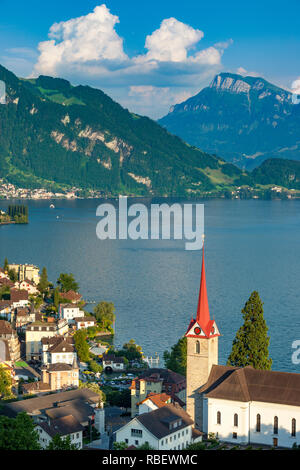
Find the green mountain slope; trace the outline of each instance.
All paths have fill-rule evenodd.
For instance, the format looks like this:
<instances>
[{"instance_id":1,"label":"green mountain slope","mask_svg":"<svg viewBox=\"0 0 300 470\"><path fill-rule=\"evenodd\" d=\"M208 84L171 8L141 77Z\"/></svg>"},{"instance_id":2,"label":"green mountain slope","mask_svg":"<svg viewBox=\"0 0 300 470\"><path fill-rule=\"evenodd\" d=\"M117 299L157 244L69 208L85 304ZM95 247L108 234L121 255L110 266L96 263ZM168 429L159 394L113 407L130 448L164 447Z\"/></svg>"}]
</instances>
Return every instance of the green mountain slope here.
<instances>
[{"instance_id":1,"label":"green mountain slope","mask_svg":"<svg viewBox=\"0 0 300 470\"><path fill-rule=\"evenodd\" d=\"M33 187L60 185L70 185L80 188L95 189L112 194L118 193L168 195L200 194L210 191L219 191L223 188L238 184L243 176L240 170L218 158L186 144L179 138L171 134L149 118L136 115L123 108L99 90L86 86L73 86L65 80L42 76L37 79L26 80L20 79L0 65L0 79L6 83L7 97L7 105L0 105L0 175L9 181L20 186Z\"/></svg>"},{"instance_id":2,"label":"green mountain slope","mask_svg":"<svg viewBox=\"0 0 300 470\"><path fill-rule=\"evenodd\" d=\"M209 87L203 89L200 93L184 102L173 107L167 116L159 120L160 124L186 141L210 153L215 153L226 160L249 170L257 166L268 158L283 158L300 160L300 104L294 104L292 94L258 77L244 77L239 75L227 73L221 73L215 77Z\"/></svg>"},{"instance_id":3,"label":"green mountain slope","mask_svg":"<svg viewBox=\"0 0 300 470\"><path fill-rule=\"evenodd\" d=\"M259 167L253 170L252 175L253 180L256 184L265 185L275 184L290 189L300 189L300 162L291 160L279 159L268 159L262 163Z\"/></svg>"}]
</instances>

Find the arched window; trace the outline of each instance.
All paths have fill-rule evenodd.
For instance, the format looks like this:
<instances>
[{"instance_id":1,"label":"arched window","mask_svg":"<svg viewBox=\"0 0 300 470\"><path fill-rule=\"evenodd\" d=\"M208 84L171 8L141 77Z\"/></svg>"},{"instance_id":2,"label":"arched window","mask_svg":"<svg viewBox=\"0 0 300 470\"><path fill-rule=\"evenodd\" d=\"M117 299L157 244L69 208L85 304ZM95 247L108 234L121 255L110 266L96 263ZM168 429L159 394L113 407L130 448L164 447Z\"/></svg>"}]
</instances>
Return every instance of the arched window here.
<instances>
[{"instance_id":1,"label":"arched window","mask_svg":"<svg viewBox=\"0 0 300 470\"><path fill-rule=\"evenodd\" d=\"M296 437L296 420L294 417L292 420L292 424L291 435L292 437Z\"/></svg>"},{"instance_id":2,"label":"arched window","mask_svg":"<svg viewBox=\"0 0 300 470\"><path fill-rule=\"evenodd\" d=\"M196 354L200 354L200 343L197 339L196 344Z\"/></svg>"},{"instance_id":3,"label":"arched window","mask_svg":"<svg viewBox=\"0 0 300 470\"><path fill-rule=\"evenodd\" d=\"M234 426L237 427L238 427L238 414L234 414Z\"/></svg>"},{"instance_id":4,"label":"arched window","mask_svg":"<svg viewBox=\"0 0 300 470\"><path fill-rule=\"evenodd\" d=\"M273 434L278 434L278 418L276 415L274 418L274 425Z\"/></svg>"},{"instance_id":5,"label":"arched window","mask_svg":"<svg viewBox=\"0 0 300 470\"><path fill-rule=\"evenodd\" d=\"M259 414L257 414L256 419L256 432L260 432L261 430L261 415Z\"/></svg>"},{"instance_id":6,"label":"arched window","mask_svg":"<svg viewBox=\"0 0 300 470\"><path fill-rule=\"evenodd\" d=\"M217 424L221 424L221 413L219 410L217 413Z\"/></svg>"}]
</instances>

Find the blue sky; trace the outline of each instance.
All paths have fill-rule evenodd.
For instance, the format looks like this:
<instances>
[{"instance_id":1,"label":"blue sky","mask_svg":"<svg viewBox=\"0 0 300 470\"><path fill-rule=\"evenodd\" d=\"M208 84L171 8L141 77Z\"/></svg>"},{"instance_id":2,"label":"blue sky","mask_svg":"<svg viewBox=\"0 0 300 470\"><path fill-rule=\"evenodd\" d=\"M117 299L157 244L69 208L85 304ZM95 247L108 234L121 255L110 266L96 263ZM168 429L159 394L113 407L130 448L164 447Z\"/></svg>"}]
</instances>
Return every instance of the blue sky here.
<instances>
[{"instance_id":1,"label":"blue sky","mask_svg":"<svg viewBox=\"0 0 300 470\"><path fill-rule=\"evenodd\" d=\"M20 76L34 76L41 74L61 76L75 83L89 84L100 88L129 109L156 118L164 115L172 104L179 102L196 93L210 82L214 75L222 71L228 71L261 76L288 89L300 76L300 0L287 2L266 0L247 2L235 1L165 0L146 2L113 0L104 2L68 0L45 2L35 0L15 1L0 0L0 63Z\"/></svg>"}]
</instances>

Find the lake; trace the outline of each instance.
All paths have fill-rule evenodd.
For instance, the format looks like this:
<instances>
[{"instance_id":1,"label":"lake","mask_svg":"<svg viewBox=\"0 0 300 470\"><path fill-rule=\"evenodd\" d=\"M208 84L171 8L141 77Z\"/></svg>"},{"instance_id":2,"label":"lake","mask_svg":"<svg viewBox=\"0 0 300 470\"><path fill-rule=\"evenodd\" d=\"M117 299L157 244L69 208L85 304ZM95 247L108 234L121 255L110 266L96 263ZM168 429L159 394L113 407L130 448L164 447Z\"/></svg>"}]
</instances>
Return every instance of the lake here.
<instances>
[{"instance_id":1,"label":"lake","mask_svg":"<svg viewBox=\"0 0 300 470\"><path fill-rule=\"evenodd\" d=\"M30 263L47 267L49 279L54 283L61 272L72 272L79 283L84 298L90 301L112 301L116 308L116 330L115 343L119 346L133 337L141 345L146 355L154 355L157 351L162 359L163 350L170 348L185 332L191 317L196 311L200 278L202 251L185 251L182 241L150 241L110 240L100 241L96 236L96 226L99 220L96 216L97 200L82 200L28 201L30 223L26 225L8 225L0 227L0 263L6 255L9 262ZM300 306L300 201L224 200L205 200L205 252L207 284L210 312L215 319L222 335L219 341L219 363L224 364L230 352L233 338L242 321L241 310L252 291L257 289L264 304L264 311L271 339L270 354L273 359L273 369L300 372L300 366L292 363L292 342L300 338L299 324ZM13 201L0 201L0 208L4 208ZM55 205L55 209L48 208L52 201Z\"/></svg>"}]
</instances>

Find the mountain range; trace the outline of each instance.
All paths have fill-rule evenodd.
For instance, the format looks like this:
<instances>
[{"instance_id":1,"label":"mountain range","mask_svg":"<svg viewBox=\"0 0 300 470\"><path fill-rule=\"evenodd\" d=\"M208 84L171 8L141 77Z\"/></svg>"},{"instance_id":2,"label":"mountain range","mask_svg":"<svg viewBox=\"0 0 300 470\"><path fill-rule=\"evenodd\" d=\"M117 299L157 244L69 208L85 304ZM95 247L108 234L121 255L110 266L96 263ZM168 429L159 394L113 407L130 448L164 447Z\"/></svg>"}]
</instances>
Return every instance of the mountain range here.
<instances>
[{"instance_id":1,"label":"mountain range","mask_svg":"<svg viewBox=\"0 0 300 470\"><path fill-rule=\"evenodd\" d=\"M44 76L34 79L21 79L0 65L0 79L6 83L6 105L0 105L0 176L16 185L26 187L60 187L64 185L87 189L94 189L111 194L126 193L133 194L178 195L217 191L223 188L240 183L243 174L239 169L219 158L189 145L176 136L171 134L152 119L134 114L123 108L100 90L85 86L73 86L66 80Z\"/></svg>"},{"instance_id":2,"label":"mountain range","mask_svg":"<svg viewBox=\"0 0 300 470\"><path fill-rule=\"evenodd\" d=\"M160 124L192 145L196 146L211 154L215 154L229 162L236 163L240 168L252 169L268 158L282 158L300 160L300 104L296 104L292 93L278 87L259 77L244 76L228 73L221 73L215 77L209 86L203 89L199 93L180 104L175 105L166 116L159 120Z\"/></svg>"},{"instance_id":3,"label":"mountain range","mask_svg":"<svg viewBox=\"0 0 300 470\"><path fill-rule=\"evenodd\" d=\"M43 76L33 79L21 79L0 65L0 79L6 84L6 104L0 104L0 178L19 187L30 188L44 188L57 191L75 187L82 191L83 196L93 189L105 195L129 194L134 195L177 196L199 196L230 195L235 188L248 185L253 187L280 184L288 188L300 189L300 162L277 159L269 159L251 173L242 169L220 157L223 153L221 144L219 154L215 155L186 143L179 137L173 134L151 119L129 112L100 90L86 86L75 86L63 79ZM222 88L222 83L228 83L222 75L217 77L206 93L219 95L214 89ZM276 99L283 114L294 111L285 94L281 100ZM240 91L236 94L226 91L226 96L235 97L237 104L247 95L242 90L244 85L240 84ZM172 115L180 115L179 108L175 107ZM230 150L230 145L224 141L224 148ZM210 110L211 115L217 114Z\"/></svg>"}]
</instances>

